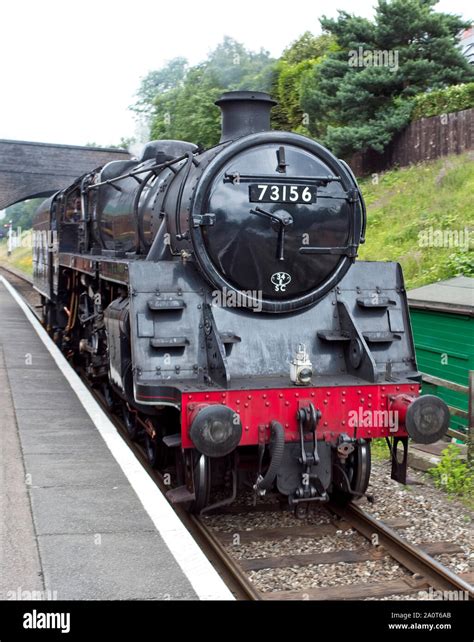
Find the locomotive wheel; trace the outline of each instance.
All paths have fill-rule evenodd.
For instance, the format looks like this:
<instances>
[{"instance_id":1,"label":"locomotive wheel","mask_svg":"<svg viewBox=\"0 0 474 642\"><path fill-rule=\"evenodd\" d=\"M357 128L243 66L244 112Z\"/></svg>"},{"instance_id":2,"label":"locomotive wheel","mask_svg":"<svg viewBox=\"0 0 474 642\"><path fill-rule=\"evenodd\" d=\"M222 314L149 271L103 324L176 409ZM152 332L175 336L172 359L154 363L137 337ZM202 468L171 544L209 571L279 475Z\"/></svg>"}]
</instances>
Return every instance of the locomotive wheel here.
<instances>
[{"instance_id":1,"label":"locomotive wheel","mask_svg":"<svg viewBox=\"0 0 474 642\"><path fill-rule=\"evenodd\" d=\"M115 398L113 393L108 383L102 383L102 393L107 407L111 412L115 412L117 410L117 406Z\"/></svg>"},{"instance_id":2,"label":"locomotive wheel","mask_svg":"<svg viewBox=\"0 0 474 642\"><path fill-rule=\"evenodd\" d=\"M154 439L149 435L145 432L145 450L147 457L148 461L153 468L158 468L160 463L160 449L156 439Z\"/></svg>"},{"instance_id":3,"label":"locomotive wheel","mask_svg":"<svg viewBox=\"0 0 474 642\"><path fill-rule=\"evenodd\" d=\"M371 450L370 443L364 441L357 445L354 451L348 457L344 469L347 479L341 474L337 475L337 481L334 482L334 488L331 494L331 498L339 504L346 504L357 499L366 493L370 478L371 470ZM347 491L347 481L349 481L350 489L355 495Z\"/></svg>"},{"instance_id":4,"label":"locomotive wheel","mask_svg":"<svg viewBox=\"0 0 474 642\"><path fill-rule=\"evenodd\" d=\"M132 441L136 441L138 438L140 430L136 417L136 413L130 411L125 404L122 407L122 412L125 425L129 436Z\"/></svg>"},{"instance_id":5,"label":"locomotive wheel","mask_svg":"<svg viewBox=\"0 0 474 642\"><path fill-rule=\"evenodd\" d=\"M158 422L153 421L153 425L155 433L155 437L151 437L149 433L145 431L145 449L148 460L151 466L160 470L164 469L169 465L170 455L170 450L163 442L164 433Z\"/></svg>"},{"instance_id":6,"label":"locomotive wheel","mask_svg":"<svg viewBox=\"0 0 474 642\"><path fill-rule=\"evenodd\" d=\"M209 504L209 500L211 484L211 470L210 459L204 455L197 453L187 453L183 454L179 449L176 449L176 481L178 486L186 485L186 469L193 465L193 473L195 496L194 500L183 505L188 512L197 514Z\"/></svg>"},{"instance_id":7,"label":"locomotive wheel","mask_svg":"<svg viewBox=\"0 0 474 642\"><path fill-rule=\"evenodd\" d=\"M201 454L198 459L194 467L194 476L195 498L191 506L191 512L198 513L209 504L211 473L211 469L209 457Z\"/></svg>"}]
</instances>

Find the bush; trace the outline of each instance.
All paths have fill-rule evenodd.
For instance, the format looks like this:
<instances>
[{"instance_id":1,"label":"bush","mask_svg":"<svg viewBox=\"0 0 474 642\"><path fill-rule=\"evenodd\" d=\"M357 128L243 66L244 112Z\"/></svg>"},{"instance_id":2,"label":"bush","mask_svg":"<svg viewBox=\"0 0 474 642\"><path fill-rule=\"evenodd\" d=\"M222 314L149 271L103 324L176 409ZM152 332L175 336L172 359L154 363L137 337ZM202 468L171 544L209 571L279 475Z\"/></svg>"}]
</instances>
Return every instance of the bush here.
<instances>
[{"instance_id":1,"label":"bush","mask_svg":"<svg viewBox=\"0 0 474 642\"><path fill-rule=\"evenodd\" d=\"M443 452L439 464L435 467L427 471L433 476L436 486L451 494L461 495L472 498L474 494L474 472L462 458L459 448L452 443Z\"/></svg>"},{"instance_id":2,"label":"bush","mask_svg":"<svg viewBox=\"0 0 474 642\"><path fill-rule=\"evenodd\" d=\"M474 82L470 83L455 85L439 90L417 95L414 99L414 108L412 114L412 120L416 120L425 117L430 117L442 114L454 112L474 107Z\"/></svg>"}]
</instances>

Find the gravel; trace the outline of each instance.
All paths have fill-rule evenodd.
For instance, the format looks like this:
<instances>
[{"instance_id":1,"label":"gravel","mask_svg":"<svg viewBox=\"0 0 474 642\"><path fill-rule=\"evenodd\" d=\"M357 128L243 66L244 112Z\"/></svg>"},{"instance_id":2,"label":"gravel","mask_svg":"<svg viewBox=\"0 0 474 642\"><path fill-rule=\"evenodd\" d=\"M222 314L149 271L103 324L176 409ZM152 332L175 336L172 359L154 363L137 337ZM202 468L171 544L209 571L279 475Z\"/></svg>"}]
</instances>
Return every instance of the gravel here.
<instances>
[{"instance_id":1,"label":"gravel","mask_svg":"<svg viewBox=\"0 0 474 642\"><path fill-rule=\"evenodd\" d=\"M427 475L410 469L409 476L416 484L403 486L390 479L390 467L386 462L373 461L369 490L375 497L374 505L362 500L361 507L380 520L401 520L410 525L396 530L414 544L441 541L454 542L461 547L462 553L437 555L437 559L456 573L464 573L474 570L474 546L473 513L460 502L454 501L441 491L435 488ZM291 590L298 591L313 588L400 579L412 575L389 556L376 560L350 563L298 566L250 571L248 575L255 586L262 592ZM370 549L373 545L353 530L334 530L335 533L314 538L285 538L280 540L230 544L226 547L234 559L251 559L293 554L322 553L343 550ZM292 511L275 511L209 516L205 518L207 524L214 530L225 532L250 531L256 529L327 524L332 521L322 506L314 503L308 515L298 520ZM421 590L417 593L365 599L401 600L439 600L443 598L436 592ZM251 505L251 497L247 495L240 498L243 512ZM265 498L266 502L278 501L270 496Z\"/></svg>"},{"instance_id":2,"label":"gravel","mask_svg":"<svg viewBox=\"0 0 474 642\"><path fill-rule=\"evenodd\" d=\"M461 503L452 499L442 491L434 487L429 476L418 471L409 470L409 477L418 483L411 485L403 486L390 479L390 472L388 464L374 461L369 489L374 494L377 501L373 504L363 504L363 509L382 520L394 518L402 518L410 524L407 528L397 530L400 534L413 544L441 541L454 542L462 548L463 553L436 555L438 560L456 573L468 572L474 570L474 544L473 513Z\"/></svg>"},{"instance_id":3,"label":"gravel","mask_svg":"<svg viewBox=\"0 0 474 642\"><path fill-rule=\"evenodd\" d=\"M345 563L318 565L310 565L302 567L290 567L283 569L266 569L249 573L250 580L262 591L288 590L295 591L303 591L310 588L339 586L357 583L370 583L376 580L391 580L403 578L408 576L407 572L392 559L388 558L383 560L354 563Z\"/></svg>"},{"instance_id":4,"label":"gravel","mask_svg":"<svg viewBox=\"0 0 474 642\"><path fill-rule=\"evenodd\" d=\"M318 510L311 511L308 517L302 520L296 519L293 512L288 510L271 512L253 513L233 515L220 515L210 516L206 518L206 524L216 530L225 532L244 531L250 531L256 529L283 527L293 527L298 524L310 525L327 524L331 521L329 516L323 508Z\"/></svg>"},{"instance_id":5,"label":"gravel","mask_svg":"<svg viewBox=\"0 0 474 642\"><path fill-rule=\"evenodd\" d=\"M253 542L248 544L234 545L229 545L226 547L229 553L236 559L249 559L264 558L270 556L292 555L310 553L324 553L342 550L369 550L372 546L367 540L363 540L360 536L352 530L343 532L339 531L333 536L327 535L320 538L312 540L308 538L286 538L277 542L272 541L260 542Z\"/></svg>"}]
</instances>

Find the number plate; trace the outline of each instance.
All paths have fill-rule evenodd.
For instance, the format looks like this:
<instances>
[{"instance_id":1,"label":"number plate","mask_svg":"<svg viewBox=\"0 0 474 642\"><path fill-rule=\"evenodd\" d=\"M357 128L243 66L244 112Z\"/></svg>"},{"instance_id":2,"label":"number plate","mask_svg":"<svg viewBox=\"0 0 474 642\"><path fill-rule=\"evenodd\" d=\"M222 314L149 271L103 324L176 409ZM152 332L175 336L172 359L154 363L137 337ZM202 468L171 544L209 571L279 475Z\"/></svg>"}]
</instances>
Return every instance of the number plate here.
<instances>
[{"instance_id":1,"label":"number plate","mask_svg":"<svg viewBox=\"0 0 474 642\"><path fill-rule=\"evenodd\" d=\"M249 198L250 202L261 202L269 203L273 202L280 203L297 203L308 204L316 202L317 194L317 186L282 184L251 184L249 187Z\"/></svg>"}]
</instances>

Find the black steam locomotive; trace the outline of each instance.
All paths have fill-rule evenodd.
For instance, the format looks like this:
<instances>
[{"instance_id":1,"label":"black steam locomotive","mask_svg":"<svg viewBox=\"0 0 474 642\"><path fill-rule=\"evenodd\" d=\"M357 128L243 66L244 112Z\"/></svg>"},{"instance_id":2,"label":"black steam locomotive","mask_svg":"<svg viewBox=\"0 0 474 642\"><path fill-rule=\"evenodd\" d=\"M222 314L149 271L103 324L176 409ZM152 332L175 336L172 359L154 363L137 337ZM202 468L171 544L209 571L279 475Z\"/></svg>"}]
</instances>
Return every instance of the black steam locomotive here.
<instances>
[{"instance_id":1,"label":"black steam locomotive","mask_svg":"<svg viewBox=\"0 0 474 642\"><path fill-rule=\"evenodd\" d=\"M271 97L261 92L228 92L216 104L222 109L222 136L219 145L204 151L189 142L165 140L148 143L140 159L112 162L84 176L43 203L35 219L34 280L42 296L44 323L71 361L102 391L111 407L122 413L132 439L144 439L149 462L163 470L174 470L168 499L187 504L191 511L203 511L233 501L239 487L247 485L258 497L275 488L293 504L336 497L345 501L365 495L370 474L370 445L372 438L387 438L392 448L392 477L405 481L408 436L425 443L439 439L448 429L449 414L444 402L433 396L418 397L420 388L401 268L398 264L356 261L358 247L364 240L366 219L364 202L350 168L315 141L294 133L270 131Z\"/></svg>"}]
</instances>

